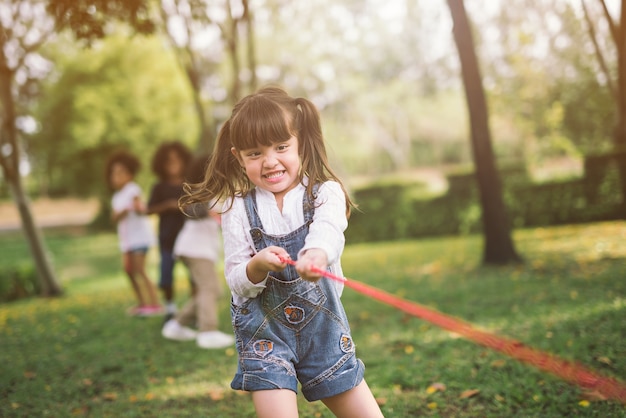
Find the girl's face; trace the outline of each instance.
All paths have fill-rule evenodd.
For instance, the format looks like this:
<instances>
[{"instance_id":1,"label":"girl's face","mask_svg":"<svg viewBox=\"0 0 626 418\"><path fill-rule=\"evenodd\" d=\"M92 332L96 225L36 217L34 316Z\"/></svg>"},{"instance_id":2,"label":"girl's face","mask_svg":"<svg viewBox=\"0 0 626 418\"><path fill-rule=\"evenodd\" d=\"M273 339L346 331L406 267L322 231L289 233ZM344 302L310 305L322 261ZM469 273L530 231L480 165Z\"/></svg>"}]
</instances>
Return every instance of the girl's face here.
<instances>
[{"instance_id":1,"label":"girl's face","mask_svg":"<svg viewBox=\"0 0 626 418\"><path fill-rule=\"evenodd\" d=\"M294 135L287 140L267 146L263 145L258 145L254 148L238 150L233 147L231 151L244 169L251 182L256 186L271 192L276 196L277 200L282 201L282 197L299 183L299 175L301 164L300 157L298 151L298 140Z\"/></svg>"},{"instance_id":2,"label":"girl's face","mask_svg":"<svg viewBox=\"0 0 626 418\"><path fill-rule=\"evenodd\" d=\"M110 183L113 189L118 190L134 179L131 173L123 164L119 163L115 163L111 165L110 179Z\"/></svg>"}]
</instances>

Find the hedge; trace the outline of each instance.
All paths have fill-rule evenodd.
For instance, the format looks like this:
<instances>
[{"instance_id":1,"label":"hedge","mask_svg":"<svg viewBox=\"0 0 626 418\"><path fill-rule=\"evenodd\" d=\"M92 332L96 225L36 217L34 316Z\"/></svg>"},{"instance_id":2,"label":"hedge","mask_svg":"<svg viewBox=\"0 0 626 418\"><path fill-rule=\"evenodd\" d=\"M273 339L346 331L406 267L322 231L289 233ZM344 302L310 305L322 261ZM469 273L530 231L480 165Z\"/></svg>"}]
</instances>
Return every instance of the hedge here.
<instances>
[{"instance_id":1,"label":"hedge","mask_svg":"<svg viewBox=\"0 0 626 418\"><path fill-rule=\"evenodd\" d=\"M347 241L352 243L417 238L426 236L449 235L480 232L482 227L478 190L474 172L448 176L449 189L443 196L425 199L415 193L415 188L424 189L423 184L409 184L400 181L371 184L354 191L354 199L360 208L352 213L346 236ZM586 157L584 178L546 183L533 183L524 168L512 167L499 170L503 185L503 197L513 227L531 227L622 219L626 218L626 205L619 192L619 178L616 161L626 155L626 153Z\"/></svg>"}]
</instances>

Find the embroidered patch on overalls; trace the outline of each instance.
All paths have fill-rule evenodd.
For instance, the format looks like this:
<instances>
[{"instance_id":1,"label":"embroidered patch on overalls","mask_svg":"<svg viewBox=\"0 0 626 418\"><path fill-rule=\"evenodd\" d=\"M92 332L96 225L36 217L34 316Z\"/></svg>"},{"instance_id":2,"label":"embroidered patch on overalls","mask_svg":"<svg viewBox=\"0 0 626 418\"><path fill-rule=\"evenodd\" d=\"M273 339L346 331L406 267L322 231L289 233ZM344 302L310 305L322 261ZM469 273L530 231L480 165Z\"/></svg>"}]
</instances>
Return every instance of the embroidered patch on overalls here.
<instances>
[{"instance_id":1,"label":"embroidered patch on overalls","mask_svg":"<svg viewBox=\"0 0 626 418\"><path fill-rule=\"evenodd\" d=\"M290 305L284 308L284 313L286 318L289 323L293 324L297 324L303 321L305 317L305 311L301 307Z\"/></svg>"},{"instance_id":2,"label":"embroidered patch on overalls","mask_svg":"<svg viewBox=\"0 0 626 418\"><path fill-rule=\"evenodd\" d=\"M341 350L345 353L351 353L354 351L354 347L353 342L350 336L345 334L344 333L341 337L340 342L340 346Z\"/></svg>"},{"instance_id":3,"label":"embroidered patch on overalls","mask_svg":"<svg viewBox=\"0 0 626 418\"><path fill-rule=\"evenodd\" d=\"M268 340L257 340L253 345L253 349L256 354L262 357L264 357L271 353L273 350L273 342Z\"/></svg>"}]
</instances>

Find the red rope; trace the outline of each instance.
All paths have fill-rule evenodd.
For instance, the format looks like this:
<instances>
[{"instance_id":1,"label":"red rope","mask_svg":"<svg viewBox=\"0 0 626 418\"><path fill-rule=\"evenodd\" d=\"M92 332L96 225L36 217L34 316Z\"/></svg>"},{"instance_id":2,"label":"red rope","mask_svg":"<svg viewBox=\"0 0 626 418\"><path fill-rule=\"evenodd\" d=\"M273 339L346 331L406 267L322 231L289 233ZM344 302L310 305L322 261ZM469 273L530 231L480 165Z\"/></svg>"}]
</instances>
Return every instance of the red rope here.
<instances>
[{"instance_id":1,"label":"red rope","mask_svg":"<svg viewBox=\"0 0 626 418\"><path fill-rule=\"evenodd\" d=\"M414 302L403 299L376 288L354 280L349 280L320 269L311 268L315 272L330 279L342 282L346 286L362 294L392 306L399 310L427 321L460 335L479 344L503 353L522 362L529 364L579 386L590 390L594 390L609 399L614 399L626 405L626 384L614 378L600 375L595 371L580 364L562 359L554 355L526 346L521 342L476 329L471 324L439 312ZM293 260L281 258L281 261L291 265L296 265Z\"/></svg>"}]
</instances>

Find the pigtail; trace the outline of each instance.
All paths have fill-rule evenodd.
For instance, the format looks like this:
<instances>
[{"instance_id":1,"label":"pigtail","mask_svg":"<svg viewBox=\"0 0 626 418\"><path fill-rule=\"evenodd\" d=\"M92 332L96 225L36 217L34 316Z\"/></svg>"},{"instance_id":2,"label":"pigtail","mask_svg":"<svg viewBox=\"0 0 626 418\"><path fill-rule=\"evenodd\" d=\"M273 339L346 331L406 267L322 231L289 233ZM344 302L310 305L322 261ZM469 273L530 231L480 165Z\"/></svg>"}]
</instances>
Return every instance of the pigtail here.
<instances>
[{"instance_id":1,"label":"pigtail","mask_svg":"<svg viewBox=\"0 0 626 418\"><path fill-rule=\"evenodd\" d=\"M313 188L314 184L321 183L331 180L338 182L340 184L345 196L346 204L346 214L349 216L351 208L354 206L342 182L332 169L329 163L321 128L321 118L316 106L310 101L304 98L296 98L294 102L296 106L296 113L294 125L298 131L298 135L302 165L302 170L301 177L308 176L309 180L307 187L307 193L310 199L315 199Z\"/></svg>"},{"instance_id":2,"label":"pigtail","mask_svg":"<svg viewBox=\"0 0 626 418\"><path fill-rule=\"evenodd\" d=\"M230 127L231 121L230 119L225 122L218 135L214 150L209 161L203 181L199 183L185 183L183 187L185 193L179 201L179 206L184 213L186 207L199 203L210 203L210 209L214 208L219 202L222 202L239 194L244 194L248 192L250 188L250 182L231 151Z\"/></svg>"}]
</instances>

